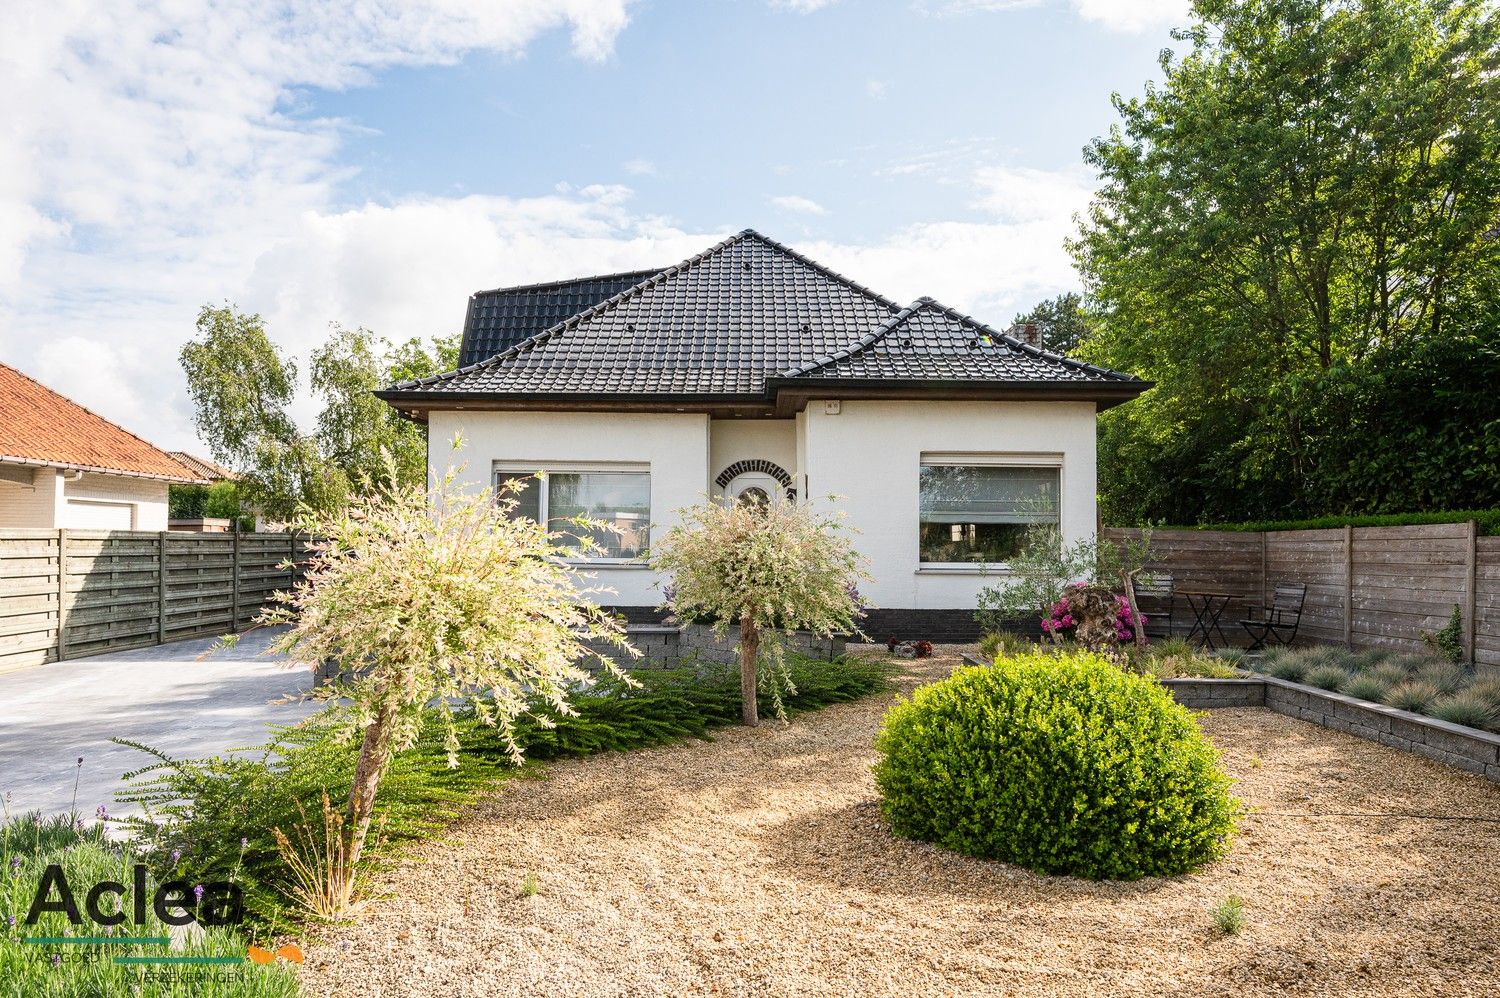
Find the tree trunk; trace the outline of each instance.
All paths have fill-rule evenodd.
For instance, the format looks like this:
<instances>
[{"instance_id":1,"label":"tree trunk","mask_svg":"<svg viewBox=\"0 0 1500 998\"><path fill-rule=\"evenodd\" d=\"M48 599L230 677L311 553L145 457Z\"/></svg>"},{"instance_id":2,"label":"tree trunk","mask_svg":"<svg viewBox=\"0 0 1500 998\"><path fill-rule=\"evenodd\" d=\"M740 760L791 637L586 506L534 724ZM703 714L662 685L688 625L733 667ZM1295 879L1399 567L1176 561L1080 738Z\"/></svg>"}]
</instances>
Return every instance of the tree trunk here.
<instances>
[{"instance_id":1,"label":"tree trunk","mask_svg":"<svg viewBox=\"0 0 1500 998\"><path fill-rule=\"evenodd\" d=\"M1147 640L1134 589L1134 573L1126 573L1124 577L1124 596L1133 621L1132 629L1134 643L1137 648L1146 648Z\"/></svg>"},{"instance_id":2,"label":"tree trunk","mask_svg":"<svg viewBox=\"0 0 1500 998\"><path fill-rule=\"evenodd\" d=\"M367 836L379 783L389 758L395 715L394 707L382 706L375 719L366 727L349 798L348 861L351 867L359 860Z\"/></svg>"},{"instance_id":3,"label":"tree trunk","mask_svg":"<svg viewBox=\"0 0 1500 998\"><path fill-rule=\"evenodd\" d=\"M747 612L741 616L740 661L742 699L742 723L747 726L758 726L757 686L757 663L760 640L757 626L752 618L751 614Z\"/></svg>"}]
</instances>

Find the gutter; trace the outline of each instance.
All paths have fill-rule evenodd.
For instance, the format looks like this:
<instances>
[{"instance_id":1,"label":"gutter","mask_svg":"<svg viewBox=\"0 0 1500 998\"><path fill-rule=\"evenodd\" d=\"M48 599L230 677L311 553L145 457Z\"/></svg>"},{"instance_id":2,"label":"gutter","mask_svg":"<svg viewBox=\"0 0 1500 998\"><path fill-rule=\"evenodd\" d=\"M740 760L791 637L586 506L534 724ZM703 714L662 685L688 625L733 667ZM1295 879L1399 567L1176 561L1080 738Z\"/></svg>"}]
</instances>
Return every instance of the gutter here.
<instances>
[{"instance_id":1,"label":"gutter","mask_svg":"<svg viewBox=\"0 0 1500 998\"><path fill-rule=\"evenodd\" d=\"M33 467L49 467L58 469L152 480L158 480L182 484L196 484L209 485L213 483L209 480L190 477L174 476L81 464L51 461L0 454L0 464L14 464Z\"/></svg>"}]
</instances>

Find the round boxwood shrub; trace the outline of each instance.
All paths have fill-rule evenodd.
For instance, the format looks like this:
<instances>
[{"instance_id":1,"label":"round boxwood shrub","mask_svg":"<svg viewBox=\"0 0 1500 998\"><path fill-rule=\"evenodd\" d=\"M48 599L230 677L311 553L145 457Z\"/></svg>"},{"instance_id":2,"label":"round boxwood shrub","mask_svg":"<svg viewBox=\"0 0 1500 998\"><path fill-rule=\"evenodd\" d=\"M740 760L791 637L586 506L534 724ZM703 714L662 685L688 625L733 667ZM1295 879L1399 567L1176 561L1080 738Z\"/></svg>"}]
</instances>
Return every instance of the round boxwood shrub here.
<instances>
[{"instance_id":1,"label":"round boxwood shrub","mask_svg":"<svg viewBox=\"0 0 1500 998\"><path fill-rule=\"evenodd\" d=\"M874 769L885 818L895 834L938 844L968 855L1005 861L1043 872L1099 879L1129 879L1180 874L1225 853L1238 809L1216 751L1188 712L1158 682L1126 673L1095 654L1082 652L1063 656L1032 654L998 659L995 666L961 669L945 680L919 688L889 710L875 745L881 756Z\"/></svg>"}]
</instances>

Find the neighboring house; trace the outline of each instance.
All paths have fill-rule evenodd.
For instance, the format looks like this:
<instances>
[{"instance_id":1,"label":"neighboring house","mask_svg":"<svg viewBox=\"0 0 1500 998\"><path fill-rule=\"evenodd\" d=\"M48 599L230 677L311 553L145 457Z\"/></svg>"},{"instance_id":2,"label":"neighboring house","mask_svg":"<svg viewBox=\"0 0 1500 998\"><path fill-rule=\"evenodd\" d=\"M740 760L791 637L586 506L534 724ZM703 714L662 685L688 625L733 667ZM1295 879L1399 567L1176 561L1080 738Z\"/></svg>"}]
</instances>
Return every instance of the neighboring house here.
<instances>
[{"instance_id":1,"label":"neighboring house","mask_svg":"<svg viewBox=\"0 0 1500 998\"><path fill-rule=\"evenodd\" d=\"M971 635L977 593L1001 578L1029 523L1056 522L1068 541L1093 535L1096 528L1096 412L1133 398L1151 386L1140 379L1050 354L924 297L904 307L749 229L671 268L480 292L471 298L458 371L393 386L377 395L428 427L434 473L454 460L441 443L461 431L465 479L491 484L545 470L525 492L518 512L543 521L584 514L613 523L619 532L598 537L609 557L595 561L598 582L615 590L607 601L634 619L647 619L660 600L657 577L640 560L685 507L710 496L838 499L875 579L862 589L876 607L866 627L870 634L958 638Z\"/></svg>"},{"instance_id":2,"label":"neighboring house","mask_svg":"<svg viewBox=\"0 0 1500 998\"><path fill-rule=\"evenodd\" d=\"M208 459L182 451L169 451L168 454L191 473L209 484L215 484L221 481L233 481L239 477L236 473Z\"/></svg>"},{"instance_id":3,"label":"neighboring house","mask_svg":"<svg viewBox=\"0 0 1500 998\"><path fill-rule=\"evenodd\" d=\"M166 531L169 483L204 483L203 479L165 452L6 365L0 363L0 528L64 528Z\"/></svg>"}]
</instances>

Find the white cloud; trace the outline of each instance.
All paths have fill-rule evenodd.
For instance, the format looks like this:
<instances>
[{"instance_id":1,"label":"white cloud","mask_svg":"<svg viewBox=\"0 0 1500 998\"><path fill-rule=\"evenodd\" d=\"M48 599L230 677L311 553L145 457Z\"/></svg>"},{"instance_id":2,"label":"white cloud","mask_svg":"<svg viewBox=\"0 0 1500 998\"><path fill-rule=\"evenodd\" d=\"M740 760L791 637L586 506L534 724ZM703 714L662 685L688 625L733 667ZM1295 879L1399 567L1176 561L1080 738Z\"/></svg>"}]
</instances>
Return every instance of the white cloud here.
<instances>
[{"instance_id":1,"label":"white cloud","mask_svg":"<svg viewBox=\"0 0 1500 998\"><path fill-rule=\"evenodd\" d=\"M0 354L80 400L168 445L191 443L176 355L201 302L242 295L263 254L330 211L335 187L347 175L333 164L346 123L295 117L296 87L340 88L364 84L385 67L453 63L472 49L517 53L544 31L567 29L578 58L604 60L627 20L627 0L438 0L343 0L302 6L267 0L90 3L85 0L24 0L8 7L0 44L0 90L7 98L0 126ZM299 352L336 312L320 316L315 327L276 332Z\"/></svg>"},{"instance_id":2,"label":"white cloud","mask_svg":"<svg viewBox=\"0 0 1500 998\"><path fill-rule=\"evenodd\" d=\"M866 81L865 88L866 94L871 98L877 100L884 99L887 95L889 87L888 82L876 79L870 79Z\"/></svg>"},{"instance_id":3,"label":"white cloud","mask_svg":"<svg viewBox=\"0 0 1500 998\"><path fill-rule=\"evenodd\" d=\"M1135 33L1148 29L1185 24L1191 7L1191 0L917 0L916 6L921 12L945 15L956 15L983 12L999 12L1040 6L1046 3L1065 4L1084 20L1098 23L1112 30Z\"/></svg>"},{"instance_id":4,"label":"white cloud","mask_svg":"<svg viewBox=\"0 0 1500 998\"><path fill-rule=\"evenodd\" d=\"M638 176L653 176L657 174L657 167L652 160L644 158L632 158L622 163L622 169L628 174Z\"/></svg>"},{"instance_id":5,"label":"white cloud","mask_svg":"<svg viewBox=\"0 0 1500 998\"><path fill-rule=\"evenodd\" d=\"M771 0L771 5L776 8L785 9L800 13L810 13L839 2L839 0Z\"/></svg>"},{"instance_id":6,"label":"white cloud","mask_svg":"<svg viewBox=\"0 0 1500 998\"><path fill-rule=\"evenodd\" d=\"M785 211L802 214L823 215L827 214L827 209L812 199L797 195L786 195L767 198L770 204Z\"/></svg>"}]
</instances>

